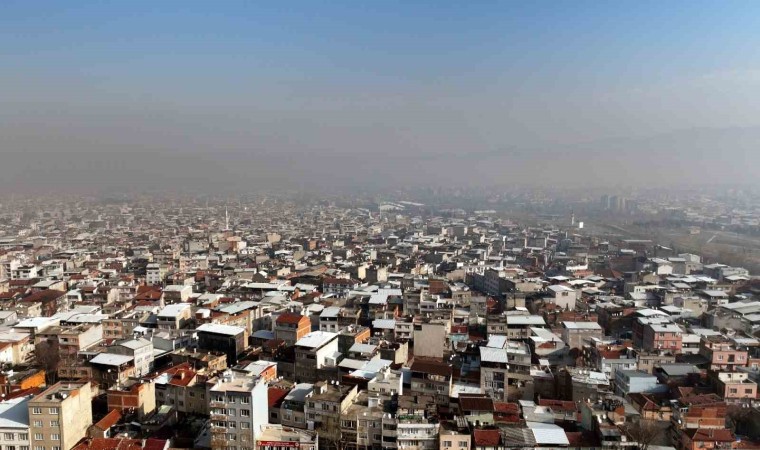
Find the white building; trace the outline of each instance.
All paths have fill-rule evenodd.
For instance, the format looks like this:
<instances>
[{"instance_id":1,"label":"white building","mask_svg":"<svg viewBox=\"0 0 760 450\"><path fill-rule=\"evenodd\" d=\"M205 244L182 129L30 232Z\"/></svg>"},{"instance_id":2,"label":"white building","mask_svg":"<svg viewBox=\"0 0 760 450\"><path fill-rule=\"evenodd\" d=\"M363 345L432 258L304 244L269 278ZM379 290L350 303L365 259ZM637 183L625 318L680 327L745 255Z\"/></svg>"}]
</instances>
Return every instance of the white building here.
<instances>
[{"instance_id":1,"label":"white building","mask_svg":"<svg viewBox=\"0 0 760 450\"><path fill-rule=\"evenodd\" d=\"M2 436L3 449L30 449L29 427L30 427L28 403L32 396L27 397L17 398L0 403L0 436Z\"/></svg>"},{"instance_id":2,"label":"white building","mask_svg":"<svg viewBox=\"0 0 760 450\"><path fill-rule=\"evenodd\" d=\"M212 450L231 448L253 448L263 425L268 424L268 385L261 377L241 376L231 371L226 371L209 390L212 440L211 444Z\"/></svg>"},{"instance_id":3,"label":"white building","mask_svg":"<svg viewBox=\"0 0 760 450\"><path fill-rule=\"evenodd\" d=\"M142 376L146 375L152 371L154 359L153 345L149 340L141 338L121 342L110 350L115 353L134 357L135 373L136 376Z\"/></svg>"}]
</instances>

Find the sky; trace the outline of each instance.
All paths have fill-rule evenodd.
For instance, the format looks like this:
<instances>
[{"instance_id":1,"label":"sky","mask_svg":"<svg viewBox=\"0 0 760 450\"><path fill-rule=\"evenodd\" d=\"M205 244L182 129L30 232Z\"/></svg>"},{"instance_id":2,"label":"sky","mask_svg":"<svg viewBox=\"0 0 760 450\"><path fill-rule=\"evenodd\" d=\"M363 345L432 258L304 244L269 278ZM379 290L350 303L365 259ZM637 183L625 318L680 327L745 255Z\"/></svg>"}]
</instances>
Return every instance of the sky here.
<instances>
[{"instance_id":1,"label":"sky","mask_svg":"<svg viewBox=\"0 0 760 450\"><path fill-rule=\"evenodd\" d=\"M165 1L93 2L4 0L0 17L0 185L3 189L150 186L253 189L447 184L545 184L684 183L700 180L755 182L751 168L760 158L760 33L760 1L525 1L329 1L251 2Z\"/></svg>"}]
</instances>

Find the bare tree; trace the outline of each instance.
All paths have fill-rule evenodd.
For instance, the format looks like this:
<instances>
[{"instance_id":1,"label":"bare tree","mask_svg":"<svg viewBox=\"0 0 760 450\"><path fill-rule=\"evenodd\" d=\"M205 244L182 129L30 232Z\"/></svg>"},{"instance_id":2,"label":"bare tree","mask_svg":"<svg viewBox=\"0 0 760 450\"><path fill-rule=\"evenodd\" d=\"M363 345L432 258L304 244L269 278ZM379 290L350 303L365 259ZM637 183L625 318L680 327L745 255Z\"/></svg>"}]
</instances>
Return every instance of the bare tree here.
<instances>
[{"instance_id":1,"label":"bare tree","mask_svg":"<svg viewBox=\"0 0 760 450\"><path fill-rule=\"evenodd\" d=\"M37 344L35 348L35 358L38 364L45 372L45 379L48 386L54 384L57 379L59 364L60 366L60 355L57 341L44 340Z\"/></svg>"},{"instance_id":2,"label":"bare tree","mask_svg":"<svg viewBox=\"0 0 760 450\"><path fill-rule=\"evenodd\" d=\"M655 421L640 419L639 421L624 425L623 430L628 436L630 438L636 442L639 450L647 450L649 446L658 441L662 436L664 432L663 428Z\"/></svg>"},{"instance_id":3,"label":"bare tree","mask_svg":"<svg viewBox=\"0 0 760 450\"><path fill-rule=\"evenodd\" d=\"M726 420L727 426L735 433L739 433L747 428L752 410L748 405L732 405L727 409Z\"/></svg>"}]
</instances>

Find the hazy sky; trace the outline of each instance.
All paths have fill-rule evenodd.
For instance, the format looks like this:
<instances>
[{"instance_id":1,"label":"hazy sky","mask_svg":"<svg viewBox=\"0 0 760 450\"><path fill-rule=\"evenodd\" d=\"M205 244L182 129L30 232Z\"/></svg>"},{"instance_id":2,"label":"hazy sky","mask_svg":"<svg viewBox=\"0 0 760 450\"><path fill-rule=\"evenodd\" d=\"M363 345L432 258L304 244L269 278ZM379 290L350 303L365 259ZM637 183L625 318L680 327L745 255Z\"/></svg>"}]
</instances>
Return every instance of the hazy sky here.
<instances>
[{"instance_id":1,"label":"hazy sky","mask_svg":"<svg viewBox=\"0 0 760 450\"><path fill-rule=\"evenodd\" d=\"M642 1L525 1L382 1L276 2L142 1L112 2L4 0L0 12L0 187L157 184L225 186L231 178L239 185L261 186L329 184L462 183L522 182L609 183L620 181L683 181L719 177L743 181L755 178L750 168L760 161L760 89L760 2Z\"/></svg>"}]
</instances>

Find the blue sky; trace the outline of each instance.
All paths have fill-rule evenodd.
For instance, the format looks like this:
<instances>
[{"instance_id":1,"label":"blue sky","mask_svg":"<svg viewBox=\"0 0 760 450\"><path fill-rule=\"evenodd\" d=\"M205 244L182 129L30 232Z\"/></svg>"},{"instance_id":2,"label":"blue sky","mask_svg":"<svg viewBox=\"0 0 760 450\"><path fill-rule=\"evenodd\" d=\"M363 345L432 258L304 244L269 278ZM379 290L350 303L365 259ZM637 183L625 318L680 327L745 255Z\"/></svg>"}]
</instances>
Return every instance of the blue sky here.
<instances>
[{"instance_id":1,"label":"blue sky","mask_svg":"<svg viewBox=\"0 0 760 450\"><path fill-rule=\"evenodd\" d=\"M643 137L698 127L757 127L760 104L760 2L750 1L541 1L529 2L357 1L225 2L132 0L128 2L4 1L0 20L0 131L6 135L3 151L64 152L71 146L102 154L127 141L137 148L200 152L212 146L257 154L349 154L368 152L440 154L573 144L612 138Z\"/></svg>"}]
</instances>

